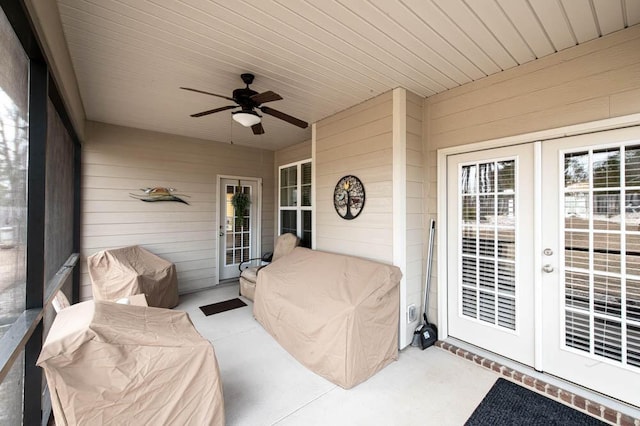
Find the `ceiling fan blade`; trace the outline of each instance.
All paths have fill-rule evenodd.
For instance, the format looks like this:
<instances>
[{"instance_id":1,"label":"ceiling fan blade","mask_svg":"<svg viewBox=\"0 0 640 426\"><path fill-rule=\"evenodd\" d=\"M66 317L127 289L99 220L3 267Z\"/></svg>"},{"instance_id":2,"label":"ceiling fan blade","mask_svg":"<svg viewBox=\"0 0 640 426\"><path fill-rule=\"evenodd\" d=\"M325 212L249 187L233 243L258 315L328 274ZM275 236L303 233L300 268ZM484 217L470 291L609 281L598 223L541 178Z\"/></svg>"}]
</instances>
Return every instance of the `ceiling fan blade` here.
<instances>
[{"instance_id":1,"label":"ceiling fan blade","mask_svg":"<svg viewBox=\"0 0 640 426\"><path fill-rule=\"evenodd\" d=\"M256 135L265 134L264 129L261 123L254 124L256 125L251 126L251 128L254 134Z\"/></svg>"},{"instance_id":2,"label":"ceiling fan blade","mask_svg":"<svg viewBox=\"0 0 640 426\"><path fill-rule=\"evenodd\" d=\"M274 109L264 106L266 107L258 107L262 112L266 114L271 115L284 121L302 128L308 128L308 123L289 115Z\"/></svg>"},{"instance_id":3,"label":"ceiling fan blade","mask_svg":"<svg viewBox=\"0 0 640 426\"><path fill-rule=\"evenodd\" d=\"M232 105L234 106L227 106L213 109L190 115L192 117L200 117L206 115L212 114L218 112L235 108L239 107L236 105Z\"/></svg>"},{"instance_id":4,"label":"ceiling fan blade","mask_svg":"<svg viewBox=\"0 0 640 426\"><path fill-rule=\"evenodd\" d=\"M184 87L180 87L180 89L191 91L204 94L210 95L226 99L232 101L236 102L235 101L233 98L226 96L208 92L196 89Z\"/></svg>"},{"instance_id":5,"label":"ceiling fan blade","mask_svg":"<svg viewBox=\"0 0 640 426\"><path fill-rule=\"evenodd\" d=\"M281 96L276 93L272 91L267 91L262 93L256 94L250 97L253 101L259 105L265 103L279 100L283 99Z\"/></svg>"}]
</instances>

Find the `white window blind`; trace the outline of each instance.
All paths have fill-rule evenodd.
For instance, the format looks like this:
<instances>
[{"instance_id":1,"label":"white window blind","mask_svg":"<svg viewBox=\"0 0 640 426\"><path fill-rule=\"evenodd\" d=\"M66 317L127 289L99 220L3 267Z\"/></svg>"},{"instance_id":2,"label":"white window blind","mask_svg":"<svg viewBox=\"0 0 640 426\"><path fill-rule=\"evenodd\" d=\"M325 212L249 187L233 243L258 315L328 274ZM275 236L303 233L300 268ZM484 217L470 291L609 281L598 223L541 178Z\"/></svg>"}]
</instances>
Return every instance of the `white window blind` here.
<instances>
[{"instance_id":1,"label":"white window blind","mask_svg":"<svg viewBox=\"0 0 640 426\"><path fill-rule=\"evenodd\" d=\"M625 144L616 146L596 149L586 149L564 154L564 227L563 231L564 245L564 333L566 346L599 357L603 357L627 366L640 367L640 145Z\"/></svg>"},{"instance_id":2,"label":"white window blind","mask_svg":"<svg viewBox=\"0 0 640 426\"><path fill-rule=\"evenodd\" d=\"M462 165L459 171L459 204L460 208L458 220L460 229L459 250L461 258L459 263L461 315L487 323L512 330L516 329L516 226L516 163L515 158Z\"/></svg>"}]
</instances>

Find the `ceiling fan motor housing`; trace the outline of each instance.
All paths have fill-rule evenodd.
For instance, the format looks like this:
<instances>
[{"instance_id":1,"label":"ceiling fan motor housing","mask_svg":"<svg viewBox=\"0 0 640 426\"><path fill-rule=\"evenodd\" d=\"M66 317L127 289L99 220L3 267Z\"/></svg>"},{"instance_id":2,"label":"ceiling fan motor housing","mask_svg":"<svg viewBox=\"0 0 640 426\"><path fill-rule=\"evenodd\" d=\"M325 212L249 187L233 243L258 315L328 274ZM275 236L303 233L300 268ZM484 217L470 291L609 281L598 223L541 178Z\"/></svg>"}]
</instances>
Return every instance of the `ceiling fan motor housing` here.
<instances>
[{"instance_id":1,"label":"ceiling fan motor housing","mask_svg":"<svg viewBox=\"0 0 640 426\"><path fill-rule=\"evenodd\" d=\"M232 96L236 103L244 109L252 109L258 106L259 104L252 100L250 97L259 93L248 88L242 88L240 89L235 89Z\"/></svg>"}]
</instances>

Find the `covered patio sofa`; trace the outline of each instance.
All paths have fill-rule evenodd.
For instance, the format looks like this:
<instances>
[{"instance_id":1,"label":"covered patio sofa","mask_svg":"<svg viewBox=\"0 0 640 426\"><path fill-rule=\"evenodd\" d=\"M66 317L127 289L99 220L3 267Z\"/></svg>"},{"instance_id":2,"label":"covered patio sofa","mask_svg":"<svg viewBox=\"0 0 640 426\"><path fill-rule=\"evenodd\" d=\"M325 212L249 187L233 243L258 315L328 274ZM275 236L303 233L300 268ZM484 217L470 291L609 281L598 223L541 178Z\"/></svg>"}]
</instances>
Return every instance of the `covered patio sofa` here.
<instances>
[{"instance_id":1,"label":"covered patio sofa","mask_svg":"<svg viewBox=\"0 0 640 426\"><path fill-rule=\"evenodd\" d=\"M254 316L275 339L301 363L311 370L343 388L350 388L366 380L398 357L399 285L402 274L398 267L355 257L318 251L297 247L288 255L260 271L256 288L254 306Z\"/></svg>"}]
</instances>

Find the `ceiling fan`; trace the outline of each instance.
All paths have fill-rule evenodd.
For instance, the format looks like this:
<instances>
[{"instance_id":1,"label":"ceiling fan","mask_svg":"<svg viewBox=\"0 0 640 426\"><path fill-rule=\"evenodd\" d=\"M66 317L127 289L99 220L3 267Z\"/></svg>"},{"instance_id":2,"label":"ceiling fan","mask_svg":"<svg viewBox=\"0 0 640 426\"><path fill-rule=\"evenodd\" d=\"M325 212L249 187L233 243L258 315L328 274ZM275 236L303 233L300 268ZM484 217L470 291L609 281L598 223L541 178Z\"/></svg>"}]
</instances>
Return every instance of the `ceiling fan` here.
<instances>
[{"instance_id":1,"label":"ceiling fan","mask_svg":"<svg viewBox=\"0 0 640 426\"><path fill-rule=\"evenodd\" d=\"M191 117L199 117L223 111L240 107L240 111L232 112L232 116L235 121L246 127L250 127L255 135L264 134L264 129L261 123L261 117L254 109L259 109L262 113L267 114L302 128L308 128L308 123L289 115L269 107L260 105L265 103L280 100L283 98L273 91L268 91L259 93L249 88L254 79L254 75L249 73L245 73L240 76L247 87L235 89L231 97L226 96L186 87L179 87L182 89L214 96L233 101L237 105L230 105L192 114Z\"/></svg>"}]
</instances>

